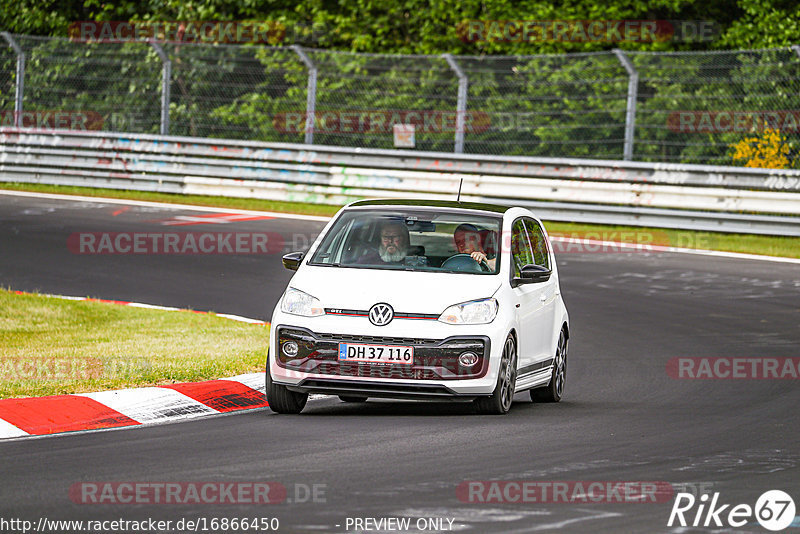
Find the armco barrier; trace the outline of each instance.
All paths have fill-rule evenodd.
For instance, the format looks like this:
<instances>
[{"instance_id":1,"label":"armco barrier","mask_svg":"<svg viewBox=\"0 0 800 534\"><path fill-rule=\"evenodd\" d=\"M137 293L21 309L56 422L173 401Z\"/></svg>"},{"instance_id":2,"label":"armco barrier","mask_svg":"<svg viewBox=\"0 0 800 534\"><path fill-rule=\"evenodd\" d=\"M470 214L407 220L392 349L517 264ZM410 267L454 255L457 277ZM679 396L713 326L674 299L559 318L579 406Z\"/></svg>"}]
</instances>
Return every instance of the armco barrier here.
<instances>
[{"instance_id":1,"label":"armco barrier","mask_svg":"<svg viewBox=\"0 0 800 534\"><path fill-rule=\"evenodd\" d=\"M544 219L718 231L800 236L800 171L614 161L471 155L393 150L381 150L99 132L48 131L4 128L0 130L0 181L69 185L336 204L367 197L454 198L463 178L462 201L513 203L532 207Z\"/></svg>"}]
</instances>

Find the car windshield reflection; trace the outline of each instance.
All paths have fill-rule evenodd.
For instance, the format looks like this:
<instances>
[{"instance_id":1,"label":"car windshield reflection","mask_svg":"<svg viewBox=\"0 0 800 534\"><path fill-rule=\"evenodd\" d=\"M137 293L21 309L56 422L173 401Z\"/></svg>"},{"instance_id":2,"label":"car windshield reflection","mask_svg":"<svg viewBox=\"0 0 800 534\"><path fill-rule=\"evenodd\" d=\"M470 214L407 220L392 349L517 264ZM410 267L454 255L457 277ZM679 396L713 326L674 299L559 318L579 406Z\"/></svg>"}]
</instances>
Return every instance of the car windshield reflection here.
<instances>
[{"instance_id":1,"label":"car windshield reflection","mask_svg":"<svg viewBox=\"0 0 800 534\"><path fill-rule=\"evenodd\" d=\"M502 218L454 212L354 210L342 214L326 234L308 264L336 267L480 274L495 274L499 271L500 253L499 238Z\"/></svg>"}]
</instances>

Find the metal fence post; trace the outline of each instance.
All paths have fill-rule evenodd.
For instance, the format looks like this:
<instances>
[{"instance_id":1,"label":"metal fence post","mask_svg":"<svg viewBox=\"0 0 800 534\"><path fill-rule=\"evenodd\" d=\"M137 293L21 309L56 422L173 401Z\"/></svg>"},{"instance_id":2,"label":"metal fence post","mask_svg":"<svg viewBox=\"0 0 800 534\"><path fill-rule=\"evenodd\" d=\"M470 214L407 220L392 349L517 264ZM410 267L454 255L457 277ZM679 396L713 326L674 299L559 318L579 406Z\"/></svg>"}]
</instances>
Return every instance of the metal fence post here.
<instances>
[{"instance_id":1,"label":"metal fence post","mask_svg":"<svg viewBox=\"0 0 800 534\"><path fill-rule=\"evenodd\" d=\"M791 47L800 58L800 45L792 45Z\"/></svg>"},{"instance_id":2,"label":"metal fence post","mask_svg":"<svg viewBox=\"0 0 800 534\"><path fill-rule=\"evenodd\" d=\"M171 61L161 46L154 41L150 41L150 43L162 61L162 85L161 106L160 129L160 135L169 135L169 111L170 101L171 79Z\"/></svg>"},{"instance_id":3,"label":"metal fence post","mask_svg":"<svg viewBox=\"0 0 800 534\"><path fill-rule=\"evenodd\" d=\"M627 97L625 133L623 160L633 160L634 131L635 129L636 104L638 91L638 73L630 60L621 49L614 49L615 54L626 70L629 75L629 80Z\"/></svg>"},{"instance_id":4,"label":"metal fence post","mask_svg":"<svg viewBox=\"0 0 800 534\"><path fill-rule=\"evenodd\" d=\"M317 68L313 62L299 45L292 45L292 49L296 52L309 71L307 89L306 118L305 133L304 143L308 144L313 144L313 139L315 120L315 113L317 82Z\"/></svg>"},{"instance_id":5,"label":"metal fence post","mask_svg":"<svg viewBox=\"0 0 800 534\"><path fill-rule=\"evenodd\" d=\"M0 34L5 39L16 54L17 58L16 65L15 96L14 119L14 127L21 127L22 122L24 86L25 66L25 54L23 50L8 32L0 32Z\"/></svg>"},{"instance_id":6,"label":"metal fence post","mask_svg":"<svg viewBox=\"0 0 800 534\"><path fill-rule=\"evenodd\" d=\"M465 124L465 116L467 103L468 87L468 78L452 56L451 54L444 54L442 55L458 78L457 112L454 151L456 153L463 153L464 146Z\"/></svg>"}]
</instances>

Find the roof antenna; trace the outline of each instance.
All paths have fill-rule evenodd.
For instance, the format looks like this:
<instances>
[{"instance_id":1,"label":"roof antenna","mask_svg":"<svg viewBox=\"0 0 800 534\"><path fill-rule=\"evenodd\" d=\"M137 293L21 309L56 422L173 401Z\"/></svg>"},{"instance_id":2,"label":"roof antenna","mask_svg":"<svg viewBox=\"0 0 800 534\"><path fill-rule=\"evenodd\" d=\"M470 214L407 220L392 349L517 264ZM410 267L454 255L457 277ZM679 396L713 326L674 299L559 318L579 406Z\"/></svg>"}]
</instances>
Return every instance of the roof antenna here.
<instances>
[{"instance_id":1,"label":"roof antenna","mask_svg":"<svg viewBox=\"0 0 800 534\"><path fill-rule=\"evenodd\" d=\"M463 176L460 180L458 193L457 202L460 203L460 196L463 183Z\"/></svg>"}]
</instances>

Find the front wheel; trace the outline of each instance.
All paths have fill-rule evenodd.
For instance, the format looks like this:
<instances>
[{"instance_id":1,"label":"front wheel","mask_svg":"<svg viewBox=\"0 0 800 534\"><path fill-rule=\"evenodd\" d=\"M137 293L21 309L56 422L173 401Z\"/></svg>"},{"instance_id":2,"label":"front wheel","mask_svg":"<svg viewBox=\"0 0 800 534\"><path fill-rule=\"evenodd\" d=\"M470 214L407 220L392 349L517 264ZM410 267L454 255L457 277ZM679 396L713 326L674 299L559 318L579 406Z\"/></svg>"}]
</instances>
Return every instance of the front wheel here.
<instances>
[{"instance_id":1,"label":"front wheel","mask_svg":"<svg viewBox=\"0 0 800 534\"><path fill-rule=\"evenodd\" d=\"M517 370L516 368L517 358L514 338L509 334L505 343L496 386L490 397L482 397L475 400L475 404L479 413L501 415L506 414L510 409L513 399L516 381Z\"/></svg>"},{"instance_id":2,"label":"front wheel","mask_svg":"<svg viewBox=\"0 0 800 534\"><path fill-rule=\"evenodd\" d=\"M542 388L532 389L530 392L531 400L535 402L559 402L562 397L566 379L567 354L568 344L565 331L562 328L554 359L551 379L548 385Z\"/></svg>"},{"instance_id":3,"label":"front wheel","mask_svg":"<svg viewBox=\"0 0 800 534\"><path fill-rule=\"evenodd\" d=\"M270 371L269 360L267 360L266 377L266 396L268 405L271 410L276 413L287 414L299 414L303 409L306 404L308 398L308 394L291 391L282 385L276 384L272 381Z\"/></svg>"}]
</instances>

